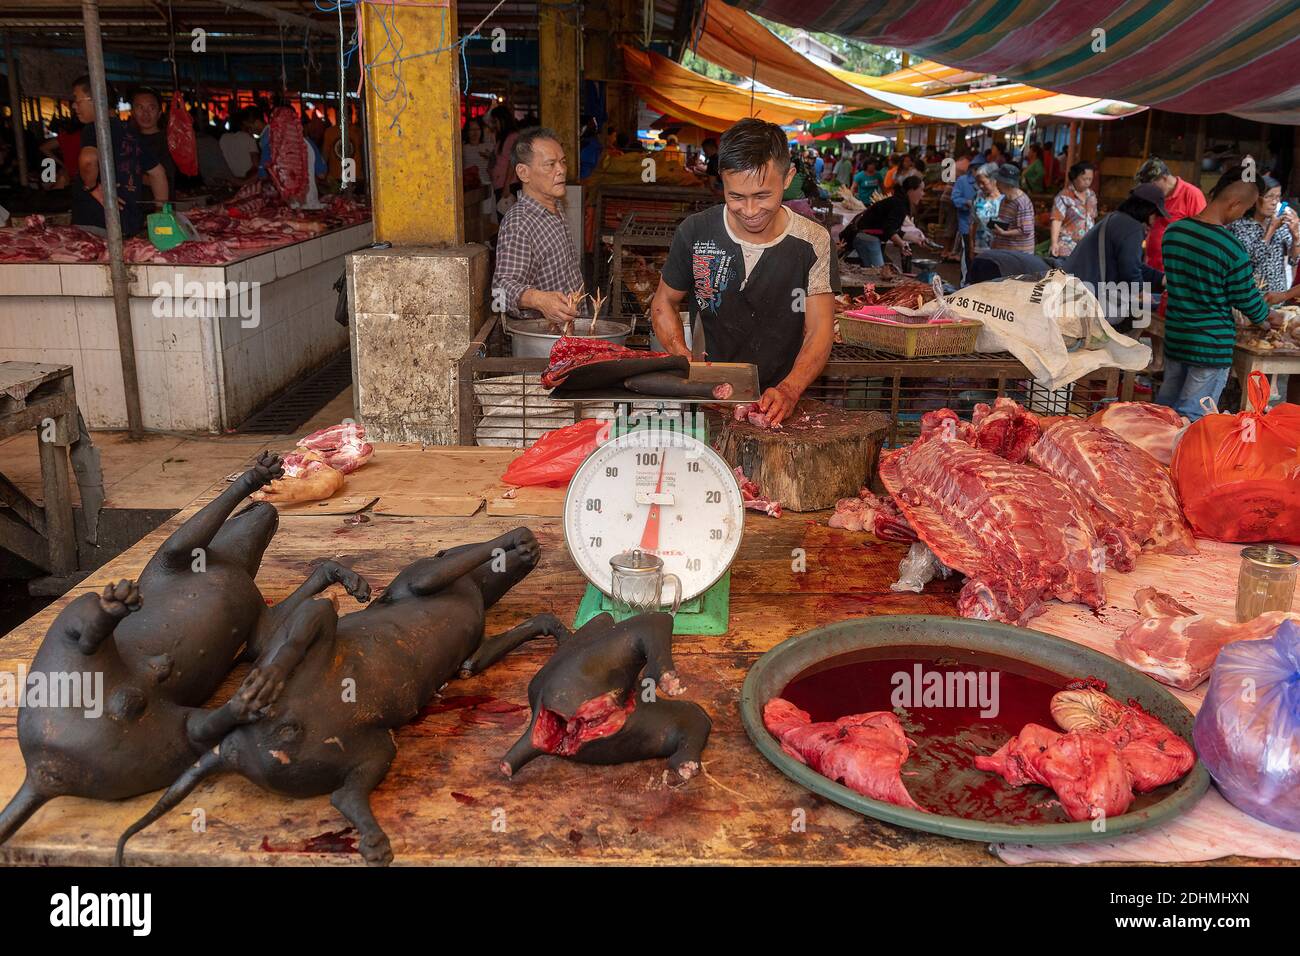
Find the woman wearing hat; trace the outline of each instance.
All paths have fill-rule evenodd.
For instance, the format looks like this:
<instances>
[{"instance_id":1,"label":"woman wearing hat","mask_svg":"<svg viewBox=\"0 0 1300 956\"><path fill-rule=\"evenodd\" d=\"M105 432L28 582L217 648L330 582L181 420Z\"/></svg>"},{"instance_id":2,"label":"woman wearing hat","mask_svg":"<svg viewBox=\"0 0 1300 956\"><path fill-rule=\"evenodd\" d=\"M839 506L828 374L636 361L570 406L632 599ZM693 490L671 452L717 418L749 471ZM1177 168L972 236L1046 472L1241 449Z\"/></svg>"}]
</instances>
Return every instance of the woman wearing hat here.
<instances>
[{"instance_id":1,"label":"woman wearing hat","mask_svg":"<svg viewBox=\"0 0 1300 956\"><path fill-rule=\"evenodd\" d=\"M990 227L993 236L991 249L1029 253L1033 253L1035 245L1034 214L1032 202L1027 194L1020 188L1021 172L1017 166L1008 163L999 166L994 178L1003 196L998 219ZM999 222L1007 224L1005 229Z\"/></svg>"}]
</instances>

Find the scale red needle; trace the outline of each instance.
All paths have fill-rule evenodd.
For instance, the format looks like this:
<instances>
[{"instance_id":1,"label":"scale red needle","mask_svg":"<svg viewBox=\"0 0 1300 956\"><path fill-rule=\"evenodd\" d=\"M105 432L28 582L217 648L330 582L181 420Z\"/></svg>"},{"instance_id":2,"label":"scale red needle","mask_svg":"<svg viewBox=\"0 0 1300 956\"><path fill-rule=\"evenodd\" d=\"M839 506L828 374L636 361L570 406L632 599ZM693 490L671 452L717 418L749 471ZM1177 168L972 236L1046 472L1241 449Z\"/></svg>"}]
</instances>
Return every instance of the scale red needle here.
<instances>
[{"instance_id":1,"label":"scale red needle","mask_svg":"<svg viewBox=\"0 0 1300 956\"><path fill-rule=\"evenodd\" d=\"M660 506L657 500L650 507L639 548L644 552L653 553L659 549L659 536ZM658 478L655 490L656 497L662 492L663 478L667 455L666 448L662 453Z\"/></svg>"}]
</instances>

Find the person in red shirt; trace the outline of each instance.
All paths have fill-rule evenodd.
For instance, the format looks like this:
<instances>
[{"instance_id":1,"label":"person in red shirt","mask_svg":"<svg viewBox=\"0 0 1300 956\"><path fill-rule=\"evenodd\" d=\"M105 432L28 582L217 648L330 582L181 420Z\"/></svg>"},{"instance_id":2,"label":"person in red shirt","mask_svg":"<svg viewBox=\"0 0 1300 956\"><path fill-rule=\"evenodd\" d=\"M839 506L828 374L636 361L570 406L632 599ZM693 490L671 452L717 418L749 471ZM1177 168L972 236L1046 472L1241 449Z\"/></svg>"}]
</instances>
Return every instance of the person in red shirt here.
<instances>
[{"instance_id":1,"label":"person in red shirt","mask_svg":"<svg viewBox=\"0 0 1300 956\"><path fill-rule=\"evenodd\" d=\"M1207 206L1206 197L1198 187L1174 175L1163 160L1152 156L1138 169L1137 183L1155 183L1165 195L1164 203L1169 217L1157 216L1146 239L1145 252L1147 264L1153 268L1164 271L1162 244L1166 228L1175 221L1201 213Z\"/></svg>"}]
</instances>

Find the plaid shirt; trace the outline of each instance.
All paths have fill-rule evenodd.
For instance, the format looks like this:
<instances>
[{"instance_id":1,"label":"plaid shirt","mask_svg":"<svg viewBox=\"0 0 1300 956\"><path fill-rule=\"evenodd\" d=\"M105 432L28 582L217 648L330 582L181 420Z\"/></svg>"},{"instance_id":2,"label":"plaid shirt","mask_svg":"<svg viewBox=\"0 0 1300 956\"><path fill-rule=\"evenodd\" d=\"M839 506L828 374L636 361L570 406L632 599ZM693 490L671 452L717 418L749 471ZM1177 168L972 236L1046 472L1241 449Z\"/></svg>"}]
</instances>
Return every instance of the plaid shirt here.
<instances>
[{"instance_id":1,"label":"plaid shirt","mask_svg":"<svg viewBox=\"0 0 1300 956\"><path fill-rule=\"evenodd\" d=\"M520 318L537 318L542 314L536 310L520 308L519 297L527 290L570 292L580 289L584 284L577 256L563 213L563 202L558 203L559 214L553 213L521 191L518 201L506 212L499 227L493 288L494 299L498 290L503 291L505 311Z\"/></svg>"}]
</instances>

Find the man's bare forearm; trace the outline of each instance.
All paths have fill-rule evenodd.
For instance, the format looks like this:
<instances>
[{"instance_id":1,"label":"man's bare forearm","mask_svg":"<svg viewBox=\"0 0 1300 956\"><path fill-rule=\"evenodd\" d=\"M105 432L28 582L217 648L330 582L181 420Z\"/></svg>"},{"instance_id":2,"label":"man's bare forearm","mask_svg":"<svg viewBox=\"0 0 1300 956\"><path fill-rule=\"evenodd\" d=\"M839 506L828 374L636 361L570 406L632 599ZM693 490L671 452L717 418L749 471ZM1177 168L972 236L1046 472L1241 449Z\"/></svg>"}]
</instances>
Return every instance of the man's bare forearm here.
<instances>
[{"instance_id":1,"label":"man's bare forearm","mask_svg":"<svg viewBox=\"0 0 1300 956\"><path fill-rule=\"evenodd\" d=\"M657 337L667 351L674 355L691 356L691 351L685 340L680 314L680 307L685 299L685 295L665 285L662 279L652 300L651 313L652 326Z\"/></svg>"}]
</instances>

